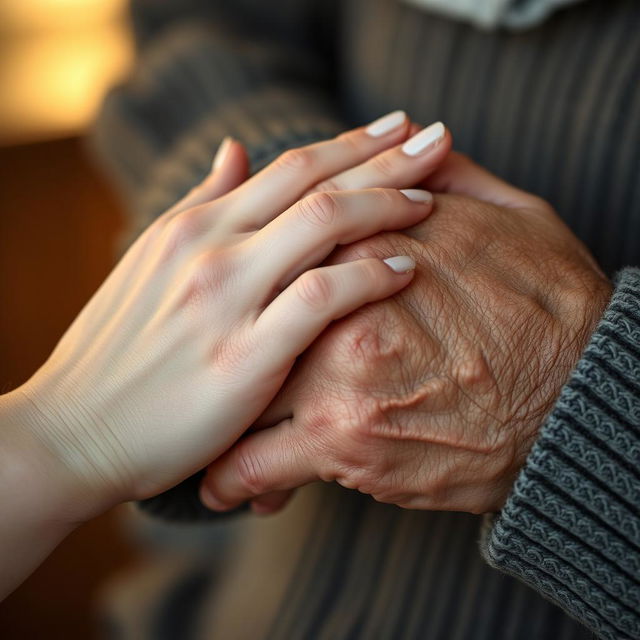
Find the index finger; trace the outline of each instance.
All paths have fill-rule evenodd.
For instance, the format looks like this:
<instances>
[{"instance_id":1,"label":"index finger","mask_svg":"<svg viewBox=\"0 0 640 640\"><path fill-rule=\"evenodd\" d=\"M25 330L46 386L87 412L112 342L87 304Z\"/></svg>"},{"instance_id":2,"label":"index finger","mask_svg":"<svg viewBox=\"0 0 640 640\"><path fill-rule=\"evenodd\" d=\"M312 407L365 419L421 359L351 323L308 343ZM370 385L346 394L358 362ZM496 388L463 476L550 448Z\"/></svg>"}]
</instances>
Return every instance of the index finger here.
<instances>
[{"instance_id":1,"label":"index finger","mask_svg":"<svg viewBox=\"0 0 640 640\"><path fill-rule=\"evenodd\" d=\"M298 432L292 420L285 420L277 426L256 432L241 440L226 453L209 466L200 488L200 498L204 505L213 510L220 511L230 510L247 501L267 493L295 488L320 479L315 467L316 459L308 445L299 438Z\"/></svg>"},{"instance_id":2,"label":"index finger","mask_svg":"<svg viewBox=\"0 0 640 640\"><path fill-rule=\"evenodd\" d=\"M359 127L341 134L333 139L286 151L269 165L225 197L225 202L232 206L233 213L232 224L241 230L260 228L296 202L316 184L361 163L382 151L406 139L411 123L403 111L395 111L364 127Z\"/></svg>"}]
</instances>

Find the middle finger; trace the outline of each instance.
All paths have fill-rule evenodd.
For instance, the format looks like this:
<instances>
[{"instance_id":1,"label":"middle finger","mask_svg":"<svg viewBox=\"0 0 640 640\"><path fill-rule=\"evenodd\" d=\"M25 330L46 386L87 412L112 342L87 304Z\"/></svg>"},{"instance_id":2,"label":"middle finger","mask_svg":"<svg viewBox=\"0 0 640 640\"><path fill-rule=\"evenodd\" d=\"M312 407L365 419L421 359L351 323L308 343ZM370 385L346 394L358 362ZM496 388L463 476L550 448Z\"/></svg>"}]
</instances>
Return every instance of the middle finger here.
<instances>
[{"instance_id":1,"label":"middle finger","mask_svg":"<svg viewBox=\"0 0 640 640\"><path fill-rule=\"evenodd\" d=\"M451 138L443 124L437 122L419 131L404 143L385 150L360 164L319 183L311 189L310 193L325 191L356 190L376 187L403 188L415 185L424 179L440 166L451 147Z\"/></svg>"},{"instance_id":2,"label":"middle finger","mask_svg":"<svg viewBox=\"0 0 640 640\"><path fill-rule=\"evenodd\" d=\"M223 202L230 207L231 214L230 223L237 231L250 231L260 228L296 202L317 183L361 163L379 152L405 140L408 134L410 123L404 112L398 111L387 115L366 127L360 127L342 134L333 139L290 150L284 153L272 163L229 194L217 201L216 208Z\"/></svg>"},{"instance_id":3,"label":"middle finger","mask_svg":"<svg viewBox=\"0 0 640 640\"><path fill-rule=\"evenodd\" d=\"M252 273L261 275L254 280L258 292L278 290L288 284L302 272L323 260L339 244L348 244L386 230L394 230L414 225L424 219L431 210L433 199L430 193L422 190L368 189L368 190L313 194L301 200L245 242L251 257Z\"/></svg>"}]
</instances>

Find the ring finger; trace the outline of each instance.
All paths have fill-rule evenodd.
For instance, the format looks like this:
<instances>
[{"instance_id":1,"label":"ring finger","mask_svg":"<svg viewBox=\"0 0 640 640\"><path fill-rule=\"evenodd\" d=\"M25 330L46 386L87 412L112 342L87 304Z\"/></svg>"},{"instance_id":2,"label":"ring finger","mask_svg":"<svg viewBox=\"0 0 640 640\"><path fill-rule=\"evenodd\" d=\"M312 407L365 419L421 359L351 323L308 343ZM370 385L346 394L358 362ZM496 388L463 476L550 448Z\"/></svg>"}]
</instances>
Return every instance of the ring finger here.
<instances>
[{"instance_id":1,"label":"ring finger","mask_svg":"<svg viewBox=\"0 0 640 640\"><path fill-rule=\"evenodd\" d=\"M258 292L265 292L270 295L286 286L305 270L321 262L337 245L348 244L386 230L394 230L414 225L424 219L431 210L433 199L430 193L422 190L369 189L360 191L325 192L311 195L303 199L250 238L247 242L249 248L253 274L260 274L253 284L256 292L252 303L265 303Z\"/></svg>"}]
</instances>

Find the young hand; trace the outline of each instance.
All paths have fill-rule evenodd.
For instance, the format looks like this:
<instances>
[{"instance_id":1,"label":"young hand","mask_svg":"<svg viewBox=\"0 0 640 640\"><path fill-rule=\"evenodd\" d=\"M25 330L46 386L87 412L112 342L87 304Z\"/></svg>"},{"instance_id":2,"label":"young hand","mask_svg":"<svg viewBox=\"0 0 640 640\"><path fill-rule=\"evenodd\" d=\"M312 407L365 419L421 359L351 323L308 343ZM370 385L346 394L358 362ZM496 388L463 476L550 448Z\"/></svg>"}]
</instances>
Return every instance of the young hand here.
<instances>
[{"instance_id":1,"label":"young hand","mask_svg":"<svg viewBox=\"0 0 640 640\"><path fill-rule=\"evenodd\" d=\"M406 154L396 144L405 140L410 124L404 117L395 129L376 137L362 127L332 140L285 153L269 167L224 196L209 200L242 180L243 152L235 142L224 151L236 160L156 221L137 241L68 330L45 365L28 383L11 394L11 404L29 418L14 438L32 443L33 467L55 469L67 493L74 496L73 518L81 519L121 501L148 497L172 486L225 451L262 412L282 384L297 356L334 320L367 303L394 294L411 280L412 261L401 257L386 263L375 257L328 267L314 268L336 247L382 231L410 226L426 218L432 206L428 192L365 188L371 184L416 183L448 153L449 138L441 135L438 146L423 154Z\"/></svg>"}]
</instances>

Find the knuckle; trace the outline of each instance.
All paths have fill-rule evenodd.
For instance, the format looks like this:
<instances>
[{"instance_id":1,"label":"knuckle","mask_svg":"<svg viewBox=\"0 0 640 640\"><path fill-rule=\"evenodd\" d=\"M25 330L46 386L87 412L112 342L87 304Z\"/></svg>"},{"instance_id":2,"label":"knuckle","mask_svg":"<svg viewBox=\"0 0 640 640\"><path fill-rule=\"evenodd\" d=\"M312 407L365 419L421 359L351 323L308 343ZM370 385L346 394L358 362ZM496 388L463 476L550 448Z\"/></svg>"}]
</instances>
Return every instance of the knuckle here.
<instances>
[{"instance_id":1,"label":"knuckle","mask_svg":"<svg viewBox=\"0 0 640 640\"><path fill-rule=\"evenodd\" d=\"M220 250L208 250L197 255L191 260L190 267L190 276L188 280L189 285L193 290L205 291L219 290L229 279L232 269L232 262L227 252Z\"/></svg>"},{"instance_id":2,"label":"knuckle","mask_svg":"<svg viewBox=\"0 0 640 640\"><path fill-rule=\"evenodd\" d=\"M336 470L340 455L344 448L344 442L340 441L340 434L335 427L333 415L327 414L326 406L318 406L312 415L306 416L304 425L305 441L316 453L317 470L320 478L327 481L333 481L336 477Z\"/></svg>"},{"instance_id":3,"label":"knuckle","mask_svg":"<svg viewBox=\"0 0 640 640\"><path fill-rule=\"evenodd\" d=\"M388 325L384 313L371 311L363 312L349 322L341 336L340 350L344 353L354 365L361 363L363 375L368 367L387 365L395 360L400 361L405 350L403 341L393 332L386 333L385 329Z\"/></svg>"},{"instance_id":4,"label":"knuckle","mask_svg":"<svg viewBox=\"0 0 640 640\"><path fill-rule=\"evenodd\" d=\"M299 205L299 213L301 218L307 223L315 227L327 227L332 225L338 216L338 211L339 207L336 199L333 194L325 191L315 193L308 196L301 201Z\"/></svg>"},{"instance_id":5,"label":"knuckle","mask_svg":"<svg viewBox=\"0 0 640 640\"><path fill-rule=\"evenodd\" d=\"M497 386L490 364L487 357L482 349L475 347L467 347L463 355L453 371L454 378L458 386L464 391L471 392L485 393Z\"/></svg>"},{"instance_id":6,"label":"knuckle","mask_svg":"<svg viewBox=\"0 0 640 640\"><path fill-rule=\"evenodd\" d=\"M370 436L367 428L368 410L361 407L362 402L356 398L345 401L343 394L331 396L335 401L330 415L326 415L326 400L324 407L317 407L313 415L307 417L305 428L306 441L310 443L318 454L318 470L323 479L332 480L340 478L353 480L353 474L357 474L364 470L372 471L372 465L376 465L378 439Z\"/></svg>"},{"instance_id":7,"label":"knuckle","mask_svg":"<svg viewBox=\"0 0 640 640\"><path fill-rule=\"evenodd\" d=\"M183 248L193 242L201 234L201 221L199 212L195 209L191 209L176 215L165 223L163 231L164 246L163 247L163 257L167 259L171 258Z\"/></svg>"},{"instance_id":8,"label":"knuckle","mask_svg":"<svg viewBox=\"0 0 640 640\"><path fill-rule=\"evenodd\" d=\"M358 391L373 384L385 386L389 379L380 373L386 367L393 366L405 356L408 347L394 335L394 326L387 322L386 315L382 307L367 307L353 314L327 332L320 340L323 366L333 371L341 371L340 379L341 387L336 395L338 402L333 408L352 423L361 422L362 413L369 410L369 405L364 403Z\"/></svg>"},{"instance_id":9,"label":"knuckle","mask_svg":"<svg viewBox=\"0 0 640 640\"><path fill-rule=\"evenodd\" d=\"M562 303L564 308L572 310L575 314L575 318L583 318L588 317L588 310L593 304L594 299L597 299L594 291L587 283L576 279L567 286L564 287L562 293Z\"/></svg>"},{"instance_id":10,"label":"knuckle","mask_svg":"<svg viewBox=\"0 0 640 640\"><path fill-rule=\"evenodd\" d=\"M276 161L277 167L287 171L302 172L311 169L314 164L315 160L313 152L307 147L300 147L298 148L290 149L281 154Z\"/></svg>"},{"instance_id":11,"label":"knuckle","mask_svg":"<svg viewBox=\"0 0 640 640\"><path fill-rule=\"evenodd\" d=\"M300 276L296 282L297 293L304 304L314 311L321 310L327 307L332 298L333 292L333 285L330 277L320 270L312 270L306 272Z\"/></svg>"},{"instance_id":12,"label":"knuckle","mask_svg":"<svg viewBox=\"0 0 640 640\"><path fill-rule=\"evenodd\" d=\"M210 349L209 356L209 360L212 366L219 372L230 380L248 378L253 374L253 364L255 360L256 351L260 348L258 344L243 332L235 332L233 335L219 341Z\"/></svg>"},{"instance_id":13,"label":"knuckle","mask_svg":"<svg viewBox=\"0 0 640 640\"><path fill-rule=\"evenodd\" d=\"M262 462L258 457L244 449L239 444L240 448L235 459L235 464L237 475L244 490L251 495L260 495L267 492L268 489L266 481L266 475L264 466Z\"/></svg>"},{"instance_id":14,"label":"knuckle","mask_svg":"<svg viewBox=\"0 0 640 640\"><path fill-rule=\"evenodd\" d=\"M347 463L340 466L335 473L335 481L345 488L356 490L362 493L371 495L379 493L379 481L377 473L367 466L353 463Z\"/></svg>"}]
</instances>

